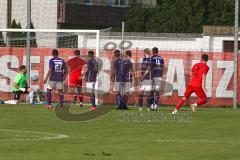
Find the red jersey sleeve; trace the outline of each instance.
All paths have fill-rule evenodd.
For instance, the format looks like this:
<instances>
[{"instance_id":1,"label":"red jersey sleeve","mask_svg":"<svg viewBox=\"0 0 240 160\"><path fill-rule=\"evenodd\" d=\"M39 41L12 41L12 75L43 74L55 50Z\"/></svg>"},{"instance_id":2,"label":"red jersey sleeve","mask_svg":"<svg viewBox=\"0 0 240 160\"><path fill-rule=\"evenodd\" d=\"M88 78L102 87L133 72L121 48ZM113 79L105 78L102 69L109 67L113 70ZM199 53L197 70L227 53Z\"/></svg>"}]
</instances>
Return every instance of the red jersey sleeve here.
<instances>
[{"instance_id":1,"label":"red jersey sleeve","mask_svg":"<svg viewBox=\"0 0 240 160\"><path fill-rule=\"evenodd\" d=\"M195 76L197 68L198 67L196 63L192 68L191 73L192 71L192 76Z\"/></svg>"},{"instance_id":2,"label":"red jersey sleeve","mask_svg":"<svg viewBox=\"0 0 240 160\"><path fill-rule=\"evenodd\" d=\"M86 64L86 60L85 62L82 58L81 61L81 67L82 67Z\"/></svg>"},{"instance_id":3,"label":"red jersey sleeve","mask_svg":"<svg viewBox=\"0 0 240 160\"><path fill-rule=\"evenodd\" d=\"M207 75L208 71L209 71L209 67L207 66L203 68L202 71L202 75Z\"/></svg>"}]
</instances>

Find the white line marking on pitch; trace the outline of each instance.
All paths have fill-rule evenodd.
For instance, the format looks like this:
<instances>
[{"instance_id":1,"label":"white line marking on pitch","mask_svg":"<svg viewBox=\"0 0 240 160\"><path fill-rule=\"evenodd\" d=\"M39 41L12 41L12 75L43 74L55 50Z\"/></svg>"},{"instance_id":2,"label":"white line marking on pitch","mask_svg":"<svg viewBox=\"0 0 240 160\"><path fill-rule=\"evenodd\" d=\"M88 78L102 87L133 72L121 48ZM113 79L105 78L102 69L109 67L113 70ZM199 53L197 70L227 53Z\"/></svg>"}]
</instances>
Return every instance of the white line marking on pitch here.
<instances>
[{"instance_id":1,"label":"white line marking on pitch","mask_svg":"<svg viewBox=\"0 0 240 160\"><path fill-rule=\"evenodd\" d=\"M0 131L5 132L20 133L26 134L39 135L39 137L35 137L28 139L30 138L26 139L25 138L21 139L11 139L14 141L27 141L42 140L50 140L65 139L70 138L70 136L63 134L58 134L43 132L27 131L14 130L10 129L0 129ZM25 137L25 135L14 135L17 137Z\"/></svg>"},{"instance_id":2,"label":"white line marking on pitch","mask_svg":"<svg viewBox=\"0 0 240 160\"><path fill-rule=\"evenodd\" d=\"M172 139L160 139L156 140L152 140L155 142L170 143L172 142L177 143L214 143L212 144L218 143L233 144L239 144L240 142L236 141L235 142L229 141L224 141L226 142L222 141L208 140L199 140L201 139L197 140L199 139L193 140L180 140L174 139L176 140Z\"/></svg>"}]
</instances>

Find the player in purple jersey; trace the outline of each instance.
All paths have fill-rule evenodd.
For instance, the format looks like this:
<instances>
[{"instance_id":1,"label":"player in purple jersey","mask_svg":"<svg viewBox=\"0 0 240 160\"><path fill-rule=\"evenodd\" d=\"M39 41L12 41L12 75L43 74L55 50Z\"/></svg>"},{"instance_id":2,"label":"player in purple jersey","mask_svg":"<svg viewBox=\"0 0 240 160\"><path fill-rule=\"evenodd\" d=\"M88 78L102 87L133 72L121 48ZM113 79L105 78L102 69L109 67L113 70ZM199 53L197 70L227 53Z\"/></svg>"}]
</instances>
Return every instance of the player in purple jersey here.
<instances>
[{"instance_id":1,"label":"player in purple jersey","mask_svg":"<svg viewBox=\"0 0 240 160\"><path fill-rule=\"evenodd\" d=\"M117 83L123 82L124 81L119 79L121 78L118 78L123 76L120 76L119 71L116 69L121 67L119 66L122 64L123 64L120 55L121 57L121 52L119 50L115 50L114 53L114 55L112 59L111 70L111 90L112 92L115 85L116 87ZM120 105L121 99L121 95L120 90L114 90L116 91L115 95L116 93L116 101L118 108L121 108L121 103ZM118 86L120 86L119 84Z\"/></svg>"},{"instance_id":2,"label":"player in purple jersey","mask_svg":"<svg viewBox=\"0 0 240 160\"><path fill-rule=\"evenodd\" d=\"M90 94L90 98L92 105L90 109L93 110L95 110L96 109L95 94L96 85L98 72L99 70L99 64L97 60L94 56L94 51L89 51L88 54L88 59L87 63L84 67L84 73L82 75L84 76L84 80L87 82L86 87L86 92Z\"/></svg>"},{"instance_id":3,"label":"player in purple jersey","mask_svg":"<svg viewBox=\"0 0 240 160\"><path fill-rule=\"evenodd\" d=\"M119 59L121 55L121 54L120 50L115 50L113 53L112 61L111 66L111 78L114 78L112 77L113 75L114 67L115 61Z\"/></svg>"},{"instance_id":4,"label":"player in purple jersey","mask_svg":"<svg viewBox=\"0 0 240 160\"><path fill-rule=\"evenodd\" d=\"M52 96L51 93L52 89L57 89L59 94L59 100L60 108L63 108L64 95L63 90L63 82L66 78L67 72L68 72L67 67L65 62L62 58L58 57L58 50L54 49L52 52L52 54L53 58L49 60L49 69L47 74L44 80L44 84L48 82L47 88L47 92L48 106L47 104L46 108L52 108L51 103Z\"/></svg>"},{"instance_id":5,"label":"player in purple jersey","mask_svg":"<svg viewBox=\"0 0 240 160\"><path fill-rule=\"evenodd\" d=\"M148 48L144 50L144 57L141 64L141 70L140 85L139 96L138 101L139 111L142 111L143 99L145 93L147 96L147 110L150 111L150 107L152 102L151 103L152 98L151 94L150 94L152 90L152 85L151 68L151 52Z\"/></svg>"},{"instance_id":6,"label":"player in purple jersey","mask_svg":"<svg viewBox=\"0 0 240 160\"><path fill-rule=\"evenodd\" d=\"M120 57L120 54L119 57L115 60L114 65L113 76L111 77L114 77L114 87L117 97L117 102L118 108L116 109L128 109L127 106L128 96L131 91L132 85L132 78L134 77L133 66L133 65L130 59L131 59L131 51L126 51L126 57L123 61Z\"/></svg>"},{"instance_id":7,"label":"player in purple jersey","mask_svg":"<svg viewBox=\"0 0 240 160\"><path fill-rule=\"evenodd\" d=\"M123 91L124 91L122 96L123 100L122 98L123 109L128 109L127 105L128 101L128 98L129 94L132 90L132 84L135 77L135 74L133 68L133 63L131 61L132 52L129 50L127 51L126 51L125 55L126 57L124 61L123 60L124 68L124 76Z\"/></svg>"},{"instance_id":8,"label":"player in purple jersey","mask_svg":"<svg viewBox=\"0 0 240 160\"><path fill-rule=\"evenodd\" d=\"M151 73L153 81L153 86L152 97L154 97L153 103L151 108L155 110L157 110L158 106L159 106L160 90L162 78L164 70L164 61L162 57L158 55L158 51L159 52L157 47L155 47L152 49L152 53L153 55L151 59L151 65L152 63L151 69Z\"/></svg>"},{"instance_id":9,"label":"player in purple jersey","mask_svg":"<svg viewBox=\"0 0 240 160\"><path fill-rule=\"evenodd\" d=\"M115 86L113 87L111 87L113 91L113 88L116 93L116 100L118 108L116 109L123 109L123 105L122 103L123 97L122 97L124 78L125 74L124 73L124 64L122 58L121 60L121 55L120 51L116 50L118 51L114 51L116 52L116 56L113 62L112 80L112 84Z\"/></svg>"},{"instance_id":10,"label":"player in purple jersey","mask_svg":"<svg viewBox=\"0 0 240 160\"><path fill-rule=\"evenodd\" d=\"M112 62L111 80L114 82L122 82L123 80L123 62L122 64L123 60L121 58L121 54L119 50L115 50L117 51L114 51L114 56Z\"/></svg>"}]
</instances>

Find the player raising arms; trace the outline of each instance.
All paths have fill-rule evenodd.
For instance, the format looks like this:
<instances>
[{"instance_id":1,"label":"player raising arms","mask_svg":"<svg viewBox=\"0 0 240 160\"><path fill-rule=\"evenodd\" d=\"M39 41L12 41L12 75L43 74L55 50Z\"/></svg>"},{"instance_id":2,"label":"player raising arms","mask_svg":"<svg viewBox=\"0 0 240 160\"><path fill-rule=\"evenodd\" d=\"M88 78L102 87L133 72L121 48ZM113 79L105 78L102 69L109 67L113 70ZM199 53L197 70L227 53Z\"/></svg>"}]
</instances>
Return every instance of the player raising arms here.
<instances>
[{"instance_id":1,"label":"player raising arms","mask_svg":"<svg viewBox=\"0 0 240 160\"><path fill-rule=\"evenodd\" d=\"M152 109L157 110L158 106L159 106L160 92L161 83L164 70L164 61L162 57L158 55L158 51L159 52L157 47L155 47L152 49L152 53L153 55L151 59L151 73L153 81L153 90L151 94L152 97L155 97L152 100L153 104L152 105Z\"/></svg>"},{"instance_id":2,"label":"player raising arms","mask_svg":"<svg viewBox=\"0 0 240 160\"><path fill-rule=\"evenodd\" d=\"M79 50L75 50L74 53L75 57L70 59L67 63L69 74L69 85L72 93L73 91L74 95L74 99L73 103L76 104L77 100L78 97L79 99L80 106L83 106L83 102L82 87L82 75L81 77L82 67L87 63L81 58L80 57L80 52Z\"/></svg>"},{"instance_id":3,"label":"player raising arms","mask_svg":"<svg viewBox=\"0 0 240 160\"><path fill-rule=\"evenodd\" d=\"M90 100L92 105L90 109L91 110L95 110L96 108L95 90L96 88L97 77L99 69L99 64L97 60L94 55L94 51L89 51L88 54L88 60L85 66L84 65L84 70L82 75L83 75L85 81L87 82L86 87L86 92L90 94Z\"/></svg>"},{"instance_id":4,"label":"player raising arms","mask_svg":"<svg viewBox=\"0 0 240 160\"><path fill-rule=\"evenodd\" d=\"M66 78L67 72L68 72L66 64L64 60L57 55L59 55L58 50L54 49L52 52L52 54L53 58L49 60L49 69L47 74L44 80L44 84L48 82L47 89L47 96L48 106L47 104L46 108L52 108L51 103L52 97L52 93L51 93L53 89L57 89L59 94L59 100L60 108L61 108L65 107L63 105L64 98L63 87L64 87L63 82Z\"/></svg>"},{"instance_id":5,"label":"player raising arms","mask_svg":"<svg viewBox=\"0 0 240 160\"><path fill-rule=\"evenodd\" d=\"M203 54L201 57L201 62L194 65L192 69L192 76L189 84L185 92L185 93L184 97L180 100L176 106L175 110L172 113L174 116L182 106L187 99L192 93L196 93L196 94L199 99L197 102L191 105L193 112L196 112L196 107L206 103L207 98L205 93L206 91L206 76L208 72L209 68L206 63L207 63L208 59L208 55L207 54Z\"/></svg>"},{"instance_id":6,"label":"player raising arms","mask_svg":"<svg viewBox=\"0 0 240 160\"><path fill-rule=\"evenodd\" d=\"M152 86L151 68L151 52L148 48L144 50L144 57L142 61L141 68L141 74L140 81L141 79L140 88L138 102L139 107L139 111L142 111L142 109L144 93L146 93L147 97L147 110L150 111L150 109L152 97L150 94L151 94Z\"/></svg>"}]
</instances>

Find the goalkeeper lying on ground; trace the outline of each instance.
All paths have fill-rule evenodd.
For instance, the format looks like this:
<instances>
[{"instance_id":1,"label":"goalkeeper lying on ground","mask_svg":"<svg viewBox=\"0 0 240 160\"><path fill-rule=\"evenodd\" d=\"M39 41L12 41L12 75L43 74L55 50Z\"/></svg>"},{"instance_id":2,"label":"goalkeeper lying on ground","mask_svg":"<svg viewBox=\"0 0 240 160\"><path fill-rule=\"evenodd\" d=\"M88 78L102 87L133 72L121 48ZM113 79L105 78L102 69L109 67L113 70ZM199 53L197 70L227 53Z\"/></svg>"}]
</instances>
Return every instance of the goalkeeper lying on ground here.
<instances>
[{"instance_id":1,"label":"goalkeeper lying on ground","mask_svg":"<svg viewBox=\"0 0 240 160\"><path fill-rule=\"evenodd\" d=\"M34 103L34 91L33 89L28 87L26 74L27 72L26 66L24 65L23 65L19 67L19 71L15 78L13 86L13 90L14 100L11 100L2 102L2 103L9 104L18 104L19 101L22 94L28 94L29 96L29 103L32 104Z\"/></svg>"}]
</instances>

